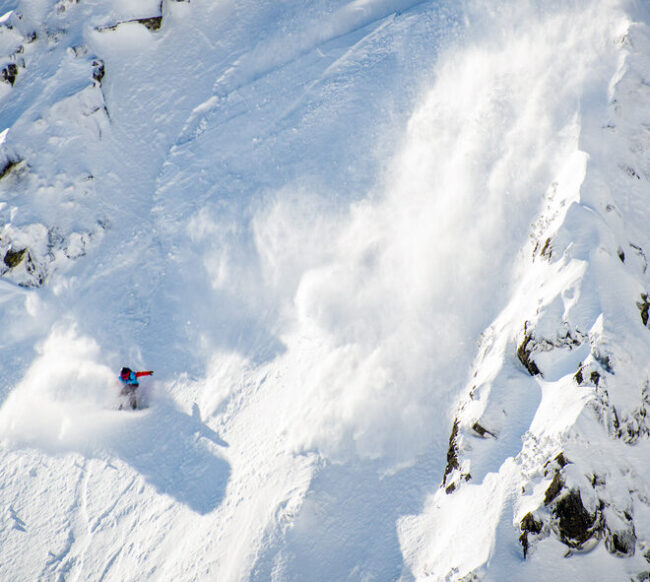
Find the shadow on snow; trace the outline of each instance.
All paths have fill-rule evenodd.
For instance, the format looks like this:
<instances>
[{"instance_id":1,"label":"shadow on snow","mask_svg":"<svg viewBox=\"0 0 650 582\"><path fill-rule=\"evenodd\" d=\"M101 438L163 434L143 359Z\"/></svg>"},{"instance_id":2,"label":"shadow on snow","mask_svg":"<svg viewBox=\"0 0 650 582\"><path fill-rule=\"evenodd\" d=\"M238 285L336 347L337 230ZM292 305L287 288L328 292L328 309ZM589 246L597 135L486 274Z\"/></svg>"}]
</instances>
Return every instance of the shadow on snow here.
<instances>
[{"instance_id":1,"label":"shadow on snow","mask_svg":"<svg viewBox=\"0 0 650 582\"><path fill-rule=\"evenodd\" d=\"M157 398L151 408L139 411L124 411L119 414L131 415L121 431L111 444L110 452L130 465L137 471L161 494L167 495L198 513L207 514L217 508L223 499L230 474L230 465L223 457L220 449L228 445L219 436L201 421L199 407L194 403L192 416L177 409L171 401L165 398Z\"/></svg>"}]
</instances>

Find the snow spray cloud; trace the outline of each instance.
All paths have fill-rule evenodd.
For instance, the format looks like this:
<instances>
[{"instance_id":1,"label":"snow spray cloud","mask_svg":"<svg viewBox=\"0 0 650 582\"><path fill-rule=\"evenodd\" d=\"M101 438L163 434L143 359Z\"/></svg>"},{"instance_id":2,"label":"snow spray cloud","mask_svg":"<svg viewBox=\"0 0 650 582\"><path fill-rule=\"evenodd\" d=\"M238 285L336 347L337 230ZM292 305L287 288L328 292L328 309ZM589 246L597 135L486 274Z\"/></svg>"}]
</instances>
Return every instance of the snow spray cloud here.
<instances>
[{"instance_id":1,"label":"snow spray cloud","mask_svg":"<svg viewBox=\"0 0 650 582\"><path fill-rule=\"evenodd\" d=\"M114 371L100 362L100 348L92 339L78 335L74 327L69 328L58 325L37 349L38 355L24 377L9 396L0 411L0 438L5 438L17 444L36 446L52 452L87 449L111 422L114 415L107 409L114 399L116 392L116 380Z\"/></svg>"},{"instance_id":2,"label":"snow spray cloud","mask_svg":"<svg viewBox=\"0 0 650 582\"><path fill-rule=\"evenodd\" d=\"M328 226L318 211L307 217L309 204L297 211L287 192L278 192L276 206L255 221L259 254L269 288L289 272L298 281L293 304L293 323L282 337L288 348L284 357L287 406L296 413L285 422L297 449L314 448L334 456L355 453L371 458L386 456L399 462L408 461L433 440L442 444L449 429L451 407L468 374L477 339L507 300L514 267L546 191L565 158L578 148L580 98L584 97L603 35L589 6L555 6L541 11L531 3L518 10L526 13L526 20L507 19L477 2L468 13L470 28L494 31L474 44L449 50L440 60L435 81L410 120L402 147L391 162L383 193L353 205L345 212L331 213ZM299 266L295 259L301 249L307 256ZM308 228L317 224L310 239Z\"/></svg>"}]
</instances>

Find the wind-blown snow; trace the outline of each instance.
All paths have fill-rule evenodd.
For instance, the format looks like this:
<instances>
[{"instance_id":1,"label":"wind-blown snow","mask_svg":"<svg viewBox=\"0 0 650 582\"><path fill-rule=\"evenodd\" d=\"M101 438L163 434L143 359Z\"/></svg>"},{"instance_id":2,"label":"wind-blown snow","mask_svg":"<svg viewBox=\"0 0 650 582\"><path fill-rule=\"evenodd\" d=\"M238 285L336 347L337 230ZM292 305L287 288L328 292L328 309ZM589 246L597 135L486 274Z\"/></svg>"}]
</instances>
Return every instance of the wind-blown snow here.
<instances>
[{"instance_id":1,"label":"wind-blown snow","mask_svg":"<svg viewBox=\"0 0 650 582\"><path fill-rule=\"evenodd\" d=\"M18 71L14 82L0 84L0 226L0 311L3 363L0 375L0 470L0 579L385 580L535 579L637 576L644 568L650 521L646 502L613 491L643 488L629 470L643 454L608 436L590 411L600 392L576 386L575 370L605 362L597 350L610 348L617 378L602 375L609 405L634 410L647 368L648 342L635 303L645 291L645 204L648 180L646 118L633 96L644 90L648 9L623 0L463 2L390 0L254 2L141 2L25 0L0 6L0 50ZM542 506L551 478L539 467L563 450L571 461L564 479L582 490L588 510L607 503L610 526L626 511L635 515L637 554L624 561L604 549L562 560L567 547L547 535L524 560L519 540L522 517ZM539 338L579 337L579 347L535 353L543 377L531 377L515 356L527 321ZM141 382L148 409L117 411L117 373L122 365L156 372ZM460 423L459 465L453 492L441 487L454 418ZM589 472L606 474L614 485L588 497ZM609 467L585 443L626 460ZM494 438L472 438L471 427L478 421ZM10 253L28 248L20 263L10 267ZM143 20L161 16L160 29Z\"/></svg>"}]
</instances>

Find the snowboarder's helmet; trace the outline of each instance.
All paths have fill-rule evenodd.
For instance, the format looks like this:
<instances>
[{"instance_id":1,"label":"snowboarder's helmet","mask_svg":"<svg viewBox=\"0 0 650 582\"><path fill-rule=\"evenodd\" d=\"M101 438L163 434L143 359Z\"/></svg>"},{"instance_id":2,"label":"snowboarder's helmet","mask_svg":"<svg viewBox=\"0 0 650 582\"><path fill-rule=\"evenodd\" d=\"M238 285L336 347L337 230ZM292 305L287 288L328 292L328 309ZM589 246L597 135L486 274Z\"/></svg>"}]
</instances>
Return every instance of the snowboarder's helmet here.
<instances>
[{"instance_id":1,"label":"snowboarder's helmet","mask_svg":"<svg viewBox=\"0 0 650 582\"><path fill-rule=\"evenodd\" d=\"M123 367L120 374L121 378L126 379L128 378L131 372L130 368L124 367Z\"/></svg>"}]
</instances>

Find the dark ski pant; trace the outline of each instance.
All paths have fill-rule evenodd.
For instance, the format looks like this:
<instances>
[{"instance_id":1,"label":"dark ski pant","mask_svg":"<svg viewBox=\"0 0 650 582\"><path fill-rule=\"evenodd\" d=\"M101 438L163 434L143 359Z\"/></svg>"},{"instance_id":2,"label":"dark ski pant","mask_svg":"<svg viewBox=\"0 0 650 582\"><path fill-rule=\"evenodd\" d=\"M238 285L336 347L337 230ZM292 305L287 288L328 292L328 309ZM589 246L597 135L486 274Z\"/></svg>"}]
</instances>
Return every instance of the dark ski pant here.
<instances>
[{"instance_id":1,"label":"dark ski pant","mask_svg":"<svg viewBox=\"0 0 650 582\"><path fill-rule=\"evenodd\" d=\"M137 404L136 391L139 385L124 385L121 391L121 395L128 397L129 406L133 409L137 409Z\"/></svg>"}]
</instances>

